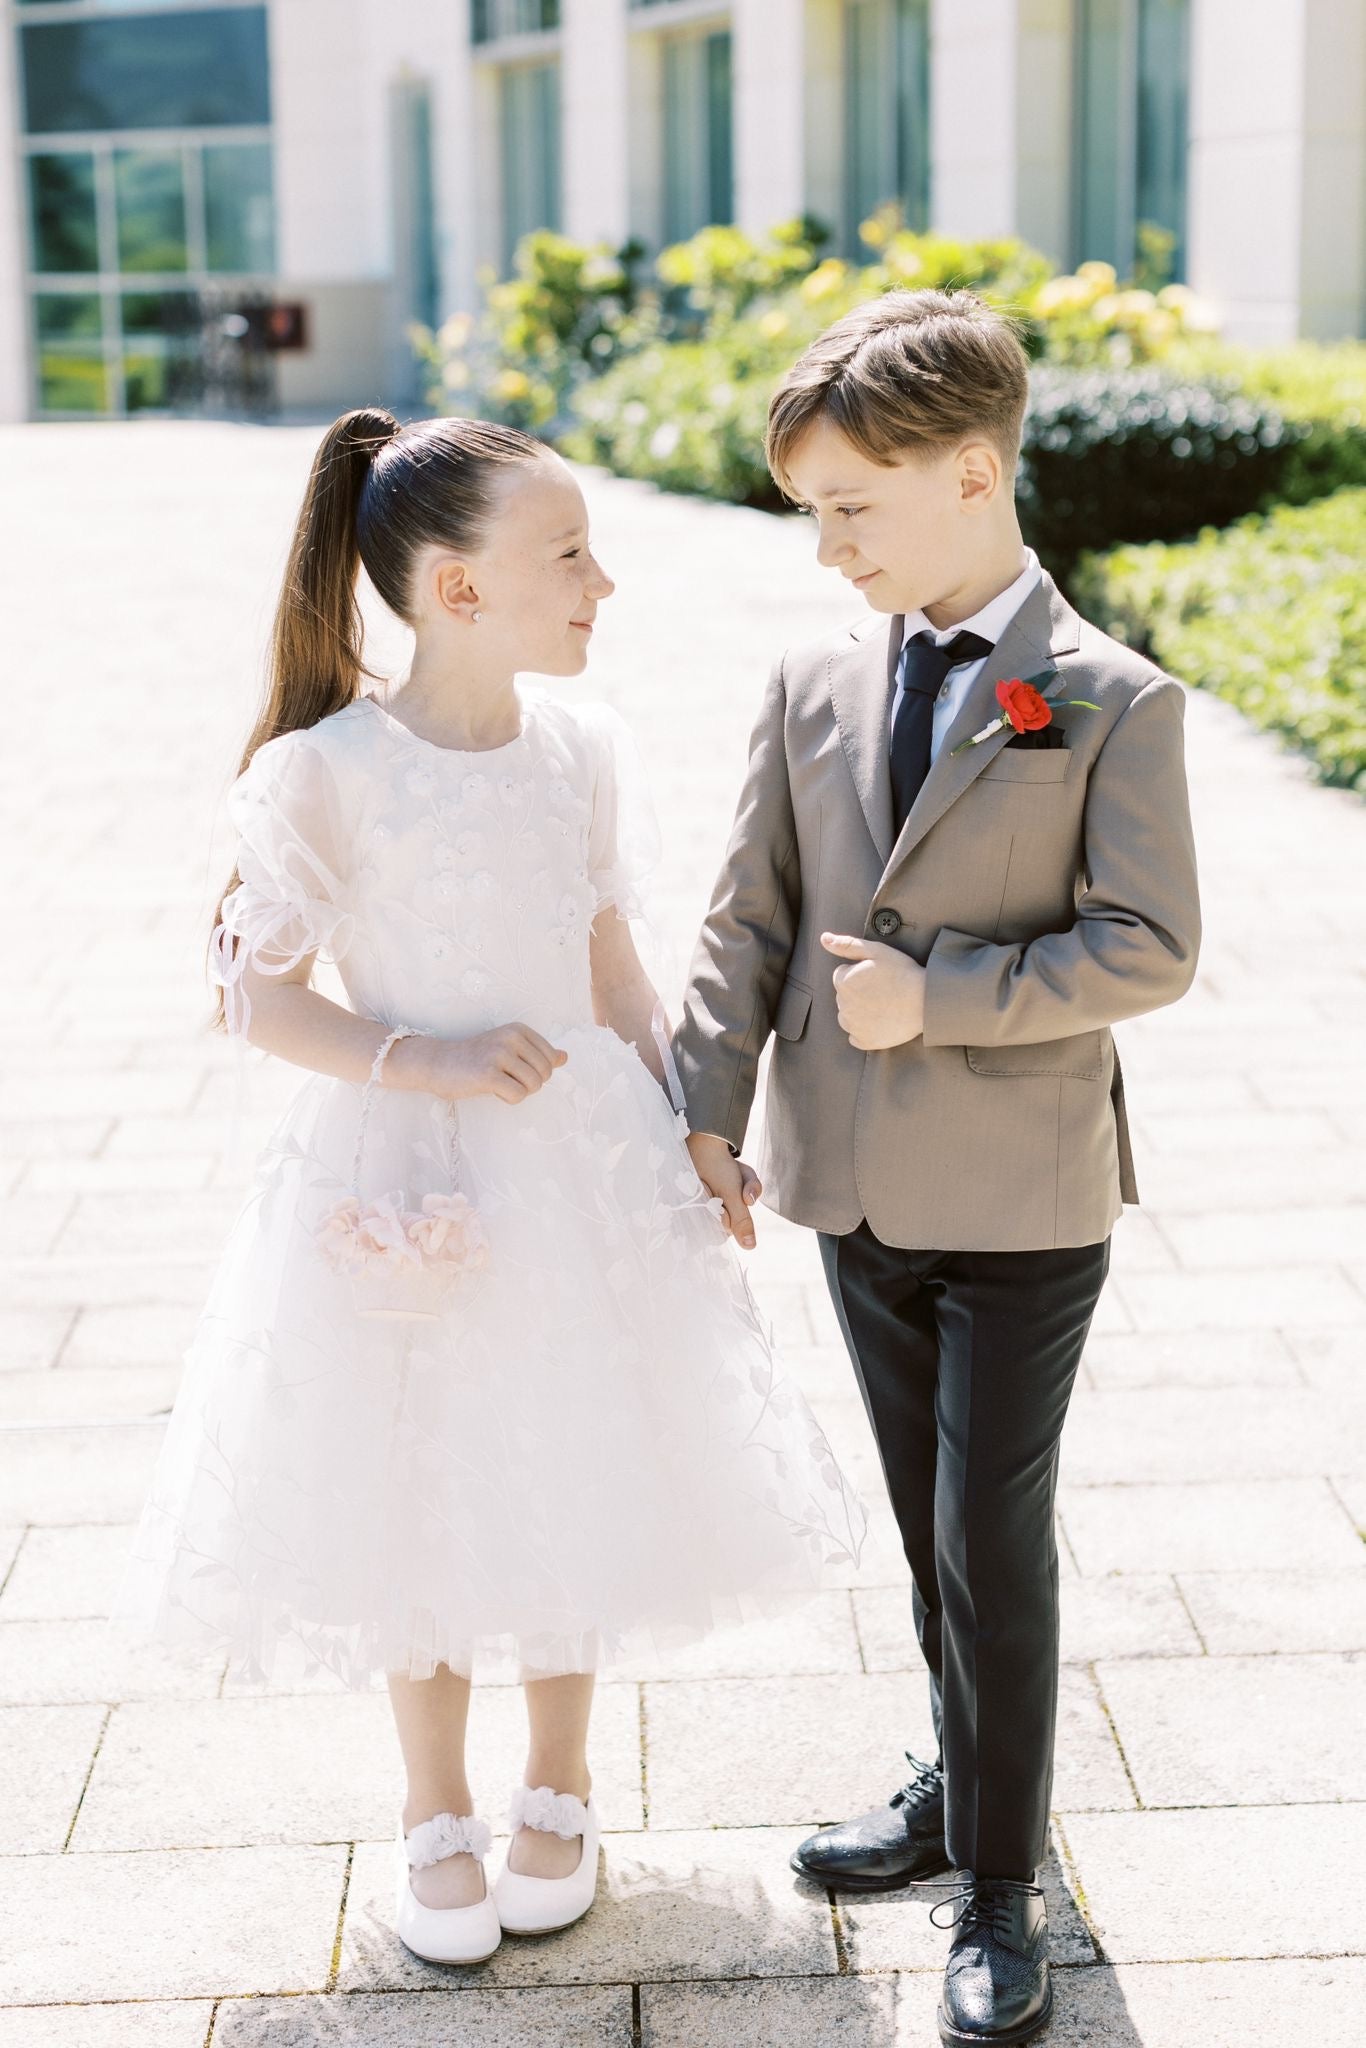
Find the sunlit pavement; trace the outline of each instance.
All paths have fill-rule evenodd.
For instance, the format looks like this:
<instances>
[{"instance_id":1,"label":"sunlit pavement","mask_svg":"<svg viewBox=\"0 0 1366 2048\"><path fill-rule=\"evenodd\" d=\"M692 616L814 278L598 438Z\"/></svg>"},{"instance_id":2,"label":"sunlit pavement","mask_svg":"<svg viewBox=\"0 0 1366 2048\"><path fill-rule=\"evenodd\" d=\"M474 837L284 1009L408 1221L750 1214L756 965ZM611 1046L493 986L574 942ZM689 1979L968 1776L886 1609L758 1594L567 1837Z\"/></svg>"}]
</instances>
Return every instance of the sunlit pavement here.
<instances>
[{"instance_id":1,"label":"sunlit pavement","mask_svg":"<svg viewBox=\"0 0 1366 2048\"><path fill-rule=\"evenodd\" d=\"M389 1933L390 1846L402 1780L386 1699L322 1689L221 1694L222 1665L111 1650L101 1623L175 1390L179 1359L251 1160L226 1156L231 1055L208 1029L202 943L232 856L221 803L250 717L279 566L317 430L149 426L4 429L1 822L5 841L0 1043L0 2048L293 2048L300 2043L677 2048L929 2043L945 1941L918 1899L837 1900L791 1876L788 1849L810 1826L874 1803L899 1783L900 1749L929 1743L906 1575L810 1238L762 1211L754 1282L874 1519L865 1561L787 1625L723 1635L684 1661L617 1676L601 1688L593 1761L607 1835L598 1906L583 1925L461 1975L418 1964ZM1193 696L1187 723L1208 928L1199 985L1177 1009L1120 1028L1145 1209L1127 1213L1065 1438L1060 1506L1064 1651L1049 1886L1060 2043L1239 2048L1254 2039L1354 2048L1365 2003L1366 1723L1366 1209L1366 805L1326 791L1219 703ZM664 824L671 1008L723 846L755 706L773 655L853 610L802 526L586 476L600 556L616 581L579 694L610 697L640 733ZM473 1774L481 1811L499 1814L520 1766L520 1695L489 1681L474 1703ZM284 1067L253 1083L254 1131L298 1082ZM403 636L386 631L374 659L393 668Z\"/></svg>"}]
</instances>

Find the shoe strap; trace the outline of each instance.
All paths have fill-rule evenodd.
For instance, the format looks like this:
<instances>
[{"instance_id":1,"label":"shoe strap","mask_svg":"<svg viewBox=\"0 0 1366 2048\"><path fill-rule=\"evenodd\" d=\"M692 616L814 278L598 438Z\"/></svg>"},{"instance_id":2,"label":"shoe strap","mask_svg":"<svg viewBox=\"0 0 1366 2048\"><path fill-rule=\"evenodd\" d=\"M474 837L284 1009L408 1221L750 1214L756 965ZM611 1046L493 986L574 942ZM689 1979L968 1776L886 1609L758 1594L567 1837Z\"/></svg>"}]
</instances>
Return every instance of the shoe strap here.
<instances>
[{"instance_id":1,"label":"shoe strap","mask_svg":"<svg viewBox=\"0 0 1366 2048\"><path fill-rule=\"evenodd\" d=\"M442 1812L416 1826L404 1837L404 1850L409 1865L414 1869L425 1867L460 1853L470 1854L480 1861L488 1854L492 1844L492 1830L487 1822L475 1816Z\"/></svg>"},{"instance_id":2,"label":"shoe strap","mask_svg":"<svg viewBox=\"0 0 1366 2048\"><path fill-rule=\"evenodd\" d=\"M525 1827L556 1834L567 1841L585 1834L590 1822L586 1803L569 1793L557 1793L549 1786L530 1788L523 1784L515 1789L511 1799L508 1818L512 1831Z\"/></svg>"}]
</instances>

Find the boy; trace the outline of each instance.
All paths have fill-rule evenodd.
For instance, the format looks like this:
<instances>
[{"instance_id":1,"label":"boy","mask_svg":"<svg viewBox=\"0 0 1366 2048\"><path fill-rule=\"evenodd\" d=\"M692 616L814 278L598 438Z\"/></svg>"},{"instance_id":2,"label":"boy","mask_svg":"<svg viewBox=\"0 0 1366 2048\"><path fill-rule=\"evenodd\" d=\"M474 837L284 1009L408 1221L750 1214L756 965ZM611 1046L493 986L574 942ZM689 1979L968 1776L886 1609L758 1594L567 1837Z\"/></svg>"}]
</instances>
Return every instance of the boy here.
<instances>
[{"instance_id":1,"label":"boy","mask_svg":"<svg viewBox=\"0 0 1366 2048\"><path fill-rule=\"evenodd\" d=\"M1011 324L970 292L895 292L850 314L810 345L770 403L767 454L775 479L819 521L818 559L863 592L874 615L781 657L762 703L731 841L698 948L675 1046L699 1176L723 1202L738 1242L753 1245L753 1199L817 1231L826 1277L873 1428L908 1560L940 1754L877 1810L805 1841L793 1865L826 1886L879 1891L957 1868L962 1888L938 2023L945 2042L1025 2042L1046 2026L1052 2001L1039 1867L1046 1850L1057 1690L1058 1616L1053 1510L1060 1431L1123 1201L1137 1201L1112 1024L1176 1000L1192 982L1200 937L1197 883L1184 771L1182 687L1079 618L1022 541L1012 494L1027 392L1026 360ZM740 1158L760 1052L775 1033L760 1181Z\"/></svg>"}]
</instances>

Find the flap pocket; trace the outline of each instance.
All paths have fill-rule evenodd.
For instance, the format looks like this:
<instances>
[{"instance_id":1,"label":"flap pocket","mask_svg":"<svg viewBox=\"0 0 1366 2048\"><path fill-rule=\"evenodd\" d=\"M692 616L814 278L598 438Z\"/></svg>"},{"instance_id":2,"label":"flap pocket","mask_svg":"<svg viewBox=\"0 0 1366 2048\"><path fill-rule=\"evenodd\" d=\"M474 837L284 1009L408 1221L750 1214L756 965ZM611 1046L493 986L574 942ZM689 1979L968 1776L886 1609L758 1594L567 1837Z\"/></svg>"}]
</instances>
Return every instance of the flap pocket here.
<instances>
[{"instance_id":1,"label":"flap pocket","mask_svg":"<svg viewBox=\"0 0 1366 2048\"><path fill-rule=\"evenodd\" d=\"M998 779L1039 784L1060 782L1066 778L1072 756L1068 748L1040 749L1015 748L1007 744L1001 748L982 770L982 780Z\"/></svg>"},{"instance_id":2,"label":"flap pocket","mask_svg":"<svg viewBox=\"0 0 1366 2048\"><path fill-rule=\"evenodd\" d=\"M1045 1042L991 1047L964 1047L967 1063L974 1072L989 1076L1044 1076L1099 1080L1103 1074L1105 1033L1098 1030Z\"/></svg>"},{"instance_id":3,"label":"flap pocket","mask_svg":"<svg viewBox=\"0 0 1366 2048\"><path fill-rule=\"evenodd\" d=\"M790 1040L799 1039L804 1029L812 998L812 992L794 979L788 979L784 983L777 1003L773 1025L775 1035Z\"/></svg>"}]
</instances>

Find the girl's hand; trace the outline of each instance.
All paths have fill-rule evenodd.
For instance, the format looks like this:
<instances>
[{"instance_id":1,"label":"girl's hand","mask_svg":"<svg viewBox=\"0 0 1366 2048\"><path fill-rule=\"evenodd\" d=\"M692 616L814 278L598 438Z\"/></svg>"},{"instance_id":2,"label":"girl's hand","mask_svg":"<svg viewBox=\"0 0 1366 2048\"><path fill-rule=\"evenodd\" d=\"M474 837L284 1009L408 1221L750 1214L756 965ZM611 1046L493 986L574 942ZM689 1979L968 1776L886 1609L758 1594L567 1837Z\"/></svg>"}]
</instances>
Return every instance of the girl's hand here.
<instances>
[{"instance_id":1,"label":"girl's hand","mask_svg":"<svg viewBox=\"0 0 1366 2048\"><path fill-rule=\"evenodd\" d=\"M751 1211L762 1190L762 1184L757 1174L744 1160L733 1157L724 1138L709 1133L690 1133L686 1142L696 1172L711 1196L720 1198L724 1204L726 1228L744 1249L753 1249L756 1241Z\"/></svg>"},{"instance_id":2,"label":"girl's hand","mask_svg":"<svg viewBox=\"0 0 1366 2048\"><path fill-rule=\"evenodd\" d=\"M435 1039L430 1042L430 1072L427 1091L451 1101L489 1095L514 1106L538 1091L567 1060L567 1052L553 1046L530 1026L516 1021L466 1039Z\"/></svg>"}]
</instances>

